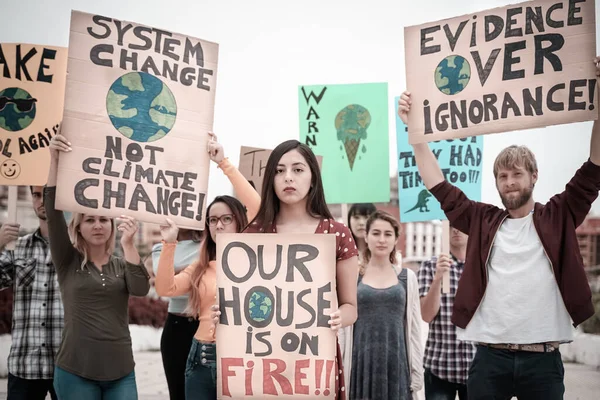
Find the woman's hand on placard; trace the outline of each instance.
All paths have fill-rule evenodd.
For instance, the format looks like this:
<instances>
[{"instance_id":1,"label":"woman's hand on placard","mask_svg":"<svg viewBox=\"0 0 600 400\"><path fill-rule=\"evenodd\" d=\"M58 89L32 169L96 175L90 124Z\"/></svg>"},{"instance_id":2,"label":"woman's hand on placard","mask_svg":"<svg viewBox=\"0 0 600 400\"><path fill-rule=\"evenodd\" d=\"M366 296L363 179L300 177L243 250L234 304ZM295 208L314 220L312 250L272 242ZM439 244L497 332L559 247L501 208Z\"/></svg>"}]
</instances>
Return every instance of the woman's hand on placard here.
<instances>
[{"instance_id":1,"label":"woman's hand on placard","mask_svg":"<svg viewBox=\"0 0 600 400\"><path fill-rule=\"evenodd\" d=\"M408 125L408 113L410 112L411 104L412 104L411 93L407 91L404 91L398 101L398 115L404 124Z\"/></svg>"},{"instance_id":2,"label":"woman's hand on placard","mask_svg":"<svg viewBox=\"0 0 600 400\"><path fill-rule=\"evenodd\" d=\"M117 229L122 233L121 240L121 245L124 247L129 246L133 246L133 239L135 235L138 230L138 226L137 221L133 218L125 215L121 215L120 219L121 223L119 224Z\"/></svg>"},{"instance_id":3,"label":"woman's hand on placard","mask_svg":"<svg viewBox=\"0 0 600 400\"><path fill-rule=\"evenodd\" d=\"M58 159L60 152L68 152L72 151L71 144L64 136L59 133L53 137L50 141L50 145L49 147L52 160L53 159Z\"/></svg>"},{"instance_id":4,"label":"woman's hand on placard","mask_svg":"<svg viewBox=\"0 0 600 400\"><path fill-rule=\"evenodd\" d=\"M165 220L166 224L160 226L160 230L163 241L167 243L175 243L177 240L179 230L176 224L170 219L166 218Z\"/></svg>"},{"instance_id":5,"label":"woman's hand on placard","mask_svg":"<svg viewBox=\"0 0 600 400\"><path fill-rule=\"evenodd\" d=\"M208 146L208 151L210 159L214 162L218 164L224 159L224 151L223 147L217 140L217 136L212 132L208 132L209 137Z\"/></svg>"},{"instance_id":6,"label":"woman's hand on placard","mask_svg":"<svg viewBox=\"0 0 600 400\"><path fill-rule=\"evenodd\" d=\"M342 328L342 317L341 312L338 308L338 310L330 314L330 319L328 322L330 326L330 327L333 331L337 331Z\"/></svg>"},{"instance_id":7,"label":"woman's hand on placard","mask_svg":"<svg viewBox=\"0 0 600 400\"><path fill-rule=\"evenodd\" d=\"M220 308L218 304L214 304L211 308L211 319L213 324L213 328L216 332L216 326L219 324L221 312L220 313Z\"/></svg>"}]
</instances>

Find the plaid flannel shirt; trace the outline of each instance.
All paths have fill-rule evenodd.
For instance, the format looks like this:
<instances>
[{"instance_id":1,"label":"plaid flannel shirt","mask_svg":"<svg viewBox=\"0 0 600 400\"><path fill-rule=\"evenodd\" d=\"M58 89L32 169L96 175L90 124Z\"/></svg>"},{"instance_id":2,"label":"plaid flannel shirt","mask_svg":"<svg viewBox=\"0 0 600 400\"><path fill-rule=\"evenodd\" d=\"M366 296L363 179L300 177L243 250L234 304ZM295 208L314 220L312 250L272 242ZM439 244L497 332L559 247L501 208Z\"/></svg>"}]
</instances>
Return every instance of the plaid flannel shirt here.
<instances>
[{"instance_id":1,"label":"plaid flannel shirt","mask_svg":"<svg viewBox=\"0 0 600 400\"><path fill-rule=\"evenodd\" d=\"M49 245L38 230L33 233L19 238L14 251L5 250L0 255L0 290L12 286L14 291L12 323L12 343L8 359L8 370L11 374L24 379L53 379L55 357L61 342L61 337L64 324L63 307L55 270L50 254Z\"/></svg>"},{"instance_id":2,"label":"plaid flannel shirt","mask_svg":"<svg viewBox=\"0 0 600 400\"><path fill-rule=\"evenodd\" d=\"M474 343L458 341L456 334L456 327L452 324L451 319L454 301L454 297L458 287L458 283L464 269L464 264L453 258L453 264L450 270L450 293L441 293L440 304L440 310L434 319L429 325L429 332L424 355L424 367L429 370L440 379L450 382L462 384L467 384L468 371L476 349ZM431 260L423 262L418 272L419 293L422 298L427 295L432 284L436 269L436 257Z\"/></svg>"}]
</instances>

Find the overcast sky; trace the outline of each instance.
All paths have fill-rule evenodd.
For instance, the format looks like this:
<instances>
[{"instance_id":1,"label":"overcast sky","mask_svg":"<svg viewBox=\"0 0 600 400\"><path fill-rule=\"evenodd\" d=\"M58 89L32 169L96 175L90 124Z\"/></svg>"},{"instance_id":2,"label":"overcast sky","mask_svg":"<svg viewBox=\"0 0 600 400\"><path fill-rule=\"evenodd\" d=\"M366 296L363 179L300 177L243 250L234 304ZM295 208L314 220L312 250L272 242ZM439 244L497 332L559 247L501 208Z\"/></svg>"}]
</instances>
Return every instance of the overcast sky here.
<instances>
[{"instance_id":1,"label":"overcast sky","mask_svg":"<svg viewBox=\"0 0 600 400\"><path fill-rule=\"evenodd\" d=\"M0 0L2 15L0 42L24 42L61 46L67 46L71 9L128 20L216 42L220 44L216 99L215 130L225 147L226 155L237 165L240 145L273 147L284 140L298 137L297 86L303 84L321 84L375 82L388 82L390 99L401 93L405 86L403 27L461 15L514 3L500 0L459 1L455 0L426 0L407 2L392 0L304 0L300 1L260 0L249 1L163 0ZM554 194L562 190L575 171L588 158L591 123L580 123L540 129L485 136L484 147L482 200L500 205L492 174L493 160L501 149L511 144L526 144L537 156L540 173L534 196L535 200L544 202ZM232 192L228 180L213 166L211 170L209 197ZM390 174L396 175L394 118L390 104ZM600 214L600 203L596 201L593 212ZM596 8L596 21L600 14Z\"/></svg>"}]
</instances>

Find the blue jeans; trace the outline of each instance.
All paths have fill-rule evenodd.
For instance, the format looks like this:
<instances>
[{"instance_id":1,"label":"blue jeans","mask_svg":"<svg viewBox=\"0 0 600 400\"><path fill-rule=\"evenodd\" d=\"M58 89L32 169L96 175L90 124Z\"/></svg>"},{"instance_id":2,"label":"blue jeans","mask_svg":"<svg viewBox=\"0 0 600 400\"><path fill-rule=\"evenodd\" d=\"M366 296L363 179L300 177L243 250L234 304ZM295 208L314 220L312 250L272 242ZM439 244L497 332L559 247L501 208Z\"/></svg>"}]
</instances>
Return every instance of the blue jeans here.
<instances>
[{"instance_id":1,"label":"blue jeans","mask_svg":"<svg viewBox=\"0 0 600 400\"><path fill-rule=\"evenodd\" d=\"M471 400L510 400L514 395L520 400L563 400L565 388L564 383L564 368L559 350L551 352L540 353L520 351L500 350L479 345L469 370L468 383L468 395Z\"/></svg>"},{"instance_id":2,"label":"blue jeans","mask_svg":"<svg viewBox=\"0 0 600 400\"><path fill-rule=\"evenodd\" d=\"M134 371L122 378L111 381L99 381L87 379L68 372L58 367L55 367L54 380L54 386L59 400L125 400L137 400L138 398Z\"/></svg>"},{"instance_id":3,"label":"blue jeans","mask_svg":"<svg viewBox=\"0 0 600 400\"><path fill-rule=\"evenodd\" d=\"M460 400L467 400L467 385L447 381L443 380L432 373L430 369L425 369L424 377L425 389L425 396L426 400L455 400L457 392Z\"/></svg>"},{"instance_id":4,"label":"blue jeans","mask_svg":"<svg viewBox=\"0 0 600 400\"><path fill-rule=\"evenodd\" d=\"M186 400L214 400L217 398L216 377L216 344L212 343L202 343L194 338L192 344L188 357L185 374L185 386Z\"/></svg>"}]
</instances>

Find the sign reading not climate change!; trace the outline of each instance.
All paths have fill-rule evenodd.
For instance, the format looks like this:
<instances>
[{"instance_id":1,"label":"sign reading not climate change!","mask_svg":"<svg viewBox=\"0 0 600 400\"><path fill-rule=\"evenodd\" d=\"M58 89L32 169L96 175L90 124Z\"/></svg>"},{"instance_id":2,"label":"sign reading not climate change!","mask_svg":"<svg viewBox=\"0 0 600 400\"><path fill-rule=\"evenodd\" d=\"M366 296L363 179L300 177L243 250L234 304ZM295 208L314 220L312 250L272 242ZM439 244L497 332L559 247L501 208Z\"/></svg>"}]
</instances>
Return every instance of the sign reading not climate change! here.
<instances>
[{"instance_id":1,"label":"sign reading not climate change!","mask_svg":"<svg viewBox=\"0 0 600 400\"><path fill-rule=\"evenodd\" d=\"M103 16L72 12L64 118L62 132L72 144L73 152L61 154L59 165L57 207L64 210L116 217L124 213L145 222L162 223L166 217L173 219L178 226L199 229L204 227L205 200L208 183L209 159L207 151L208 131L212 130L213 121L218 49L217 44L175 33Z\"/></svg>"},{"instance_id":2,"label":"sign reading not climate change!","mask_svg":"<svg viewBox=\"0 0 600 400\"><path fill-rule=\"evenodd\" d=\"M409 142L414 143L425 142L598 119L598 92L593 61L596 51L596 29L594 0L564 0L560 1L538 0L516 4L441 21L405 28L406 81L412 96L412 110L409 116Z\"/></svg>"},{"instance_id":3,"label":"sign reading not climate change!","mask_svg":"<svg viewBox=\"0 0 600 400\"><path fill-rule=\"evenodd\" d=\"M336 334L328 324L330 313L337 310L335 236L323 234L219 234L217 238L217 277L218 299L221 315L216 334L217 342L217 378L218 398L246 399L264 399L268 397L287 399L335 398L336 375Z\"/></svg>"},{"instance_id":4,"label":"sign reading not climate change!","mask_svg":"<svg viewBox=\"0 0 600 400\"><path fill-rule=\"evenodd\" d=\"M47 181L50 158L48 149L51 138L58 132L63 113L67 58L67 49L63 48L28 44L0 43L0 185L44 185Z\"/></svg>"}]
</instances>

